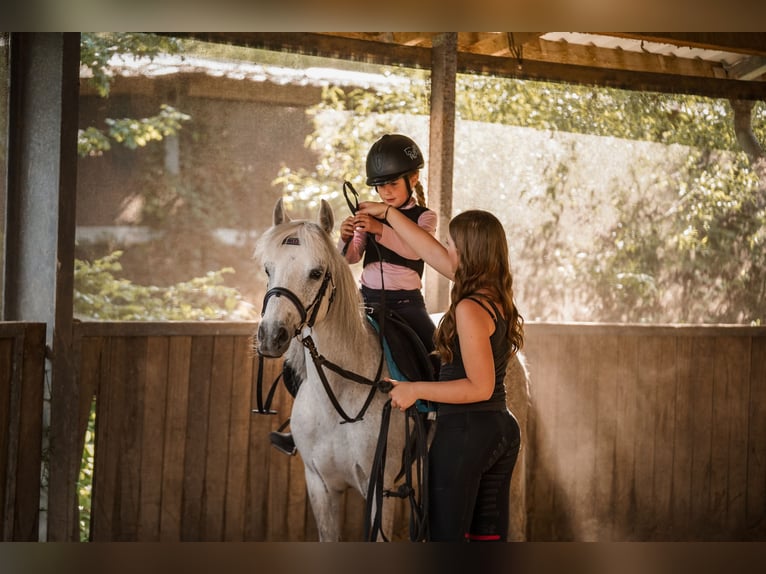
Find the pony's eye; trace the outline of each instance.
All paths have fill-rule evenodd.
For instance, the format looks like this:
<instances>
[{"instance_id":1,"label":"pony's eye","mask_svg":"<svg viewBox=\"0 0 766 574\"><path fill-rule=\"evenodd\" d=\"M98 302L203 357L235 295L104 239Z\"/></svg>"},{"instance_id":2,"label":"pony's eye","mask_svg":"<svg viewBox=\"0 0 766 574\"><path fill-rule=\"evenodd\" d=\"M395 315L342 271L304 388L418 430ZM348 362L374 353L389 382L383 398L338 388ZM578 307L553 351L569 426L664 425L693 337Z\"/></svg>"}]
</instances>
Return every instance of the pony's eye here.
<instances>
[{"instance_id":1,"label":"pony's eye","mask_svg":"<svg viewBox=\"0 0 766 574\"><path fill-rule=\"evenodd\" d=\"M318 280L323 276L323 272L321 268L314 268L316 269L312 269L309 275L310 279L314 280Z\"/></svg>"}]
</instances>

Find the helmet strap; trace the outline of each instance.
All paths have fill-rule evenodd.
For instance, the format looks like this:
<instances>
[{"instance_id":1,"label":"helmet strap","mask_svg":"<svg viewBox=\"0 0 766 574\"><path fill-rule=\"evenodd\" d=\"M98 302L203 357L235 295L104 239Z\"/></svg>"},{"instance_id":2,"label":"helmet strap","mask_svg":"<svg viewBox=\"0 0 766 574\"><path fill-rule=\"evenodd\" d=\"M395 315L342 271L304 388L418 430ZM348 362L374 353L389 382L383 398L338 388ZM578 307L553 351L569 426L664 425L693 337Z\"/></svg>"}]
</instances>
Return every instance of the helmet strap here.
<instances>
[{"instance_id":1,"label":"helmet strap","mask_svg":"<svg viewBox=\"0 0 766 574\"><path fill-rule=\"evenodd\" d=\"M408 194L407 201L406 199L405 204L409 202L411 198L413 193L413 189L410 180L409 173L402 177L404 178Z\"/></svg>"}]
</instances>

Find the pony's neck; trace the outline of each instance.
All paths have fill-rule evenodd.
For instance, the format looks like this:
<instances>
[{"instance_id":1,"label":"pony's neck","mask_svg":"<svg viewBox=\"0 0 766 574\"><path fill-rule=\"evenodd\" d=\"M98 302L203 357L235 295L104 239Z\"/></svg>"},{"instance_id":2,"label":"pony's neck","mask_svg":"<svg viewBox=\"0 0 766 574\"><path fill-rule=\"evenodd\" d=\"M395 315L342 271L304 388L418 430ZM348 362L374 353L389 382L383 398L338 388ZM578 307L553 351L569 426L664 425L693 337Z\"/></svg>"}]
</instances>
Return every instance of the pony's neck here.
<instances>
[{"instance_id":1,"label":"pony's neck","mask_svg":"<svg viewBox=\"0 0 766 574\"><path fill-rule=\"evenodd\" d=\"M361 297L348 300L336 299L330 310L323 320L314 326L315 343L319 352L329 360L338 363L351 370L356 367L368 365L372 360L376 361L379 357L379 346L376 336L370 327L363 311ZM340 306L347 305L346 309Z\"/></svg>"}]
</instances>

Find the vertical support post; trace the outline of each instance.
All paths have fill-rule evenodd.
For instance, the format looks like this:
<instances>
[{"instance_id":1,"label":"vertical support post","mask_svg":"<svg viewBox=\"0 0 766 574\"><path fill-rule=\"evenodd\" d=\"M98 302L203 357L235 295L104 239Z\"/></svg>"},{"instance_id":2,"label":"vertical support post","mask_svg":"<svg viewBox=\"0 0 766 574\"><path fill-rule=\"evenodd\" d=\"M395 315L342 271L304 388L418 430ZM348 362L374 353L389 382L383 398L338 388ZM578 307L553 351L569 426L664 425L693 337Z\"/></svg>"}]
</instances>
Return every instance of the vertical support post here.
<instances>
[{"instance_id":1,"label":"vertical support post","mask_svg":"<svg viewBox=\"0 0 766 574\"><path fill-rule=\"evenodd\" d=\"M59 541L77 540L78 527L76 489L80 455L77 451L78 408L79 397L72 350L73 299L79 79L79 33L13 33L11 37L11 73L6 268L4 295L4 320L43 322L47 325L46 343L47 349L46 376L50 382L50 478L48 487L47 520L40 538Z\"/></svg>"},{"instance_id":2,"label":"vertical support post","mask_svg":"<svg viewBox=\"0 0 766 574\"><path fill-rule=\"evenodd\" d=\"M430 126L428 170L429 205L438 213L437 238L444 242L448 236L448 223L451 218L452 210L454 153L456 74L457 66L457 32L448 32L434 38L432 52ZM429 312L442 312L447 309L449 298L449 281L427 265L425 275L425 299Z\"/></svg>"}]
</instances>

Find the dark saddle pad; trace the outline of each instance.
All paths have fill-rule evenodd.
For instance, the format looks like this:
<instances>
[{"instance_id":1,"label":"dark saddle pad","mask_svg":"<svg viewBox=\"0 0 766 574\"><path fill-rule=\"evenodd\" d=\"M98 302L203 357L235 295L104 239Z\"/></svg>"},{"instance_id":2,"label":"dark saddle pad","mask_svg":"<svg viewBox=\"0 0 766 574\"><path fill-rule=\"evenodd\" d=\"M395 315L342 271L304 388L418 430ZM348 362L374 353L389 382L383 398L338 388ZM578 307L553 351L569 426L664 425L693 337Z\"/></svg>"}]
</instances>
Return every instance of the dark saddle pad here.
<instances>
[{"instance_id":1,"label":"dark saddle pad","mask_svg":"<svg viewBox=\"0 0 766 574\"><path fill-rule=\"evenodd\" d=\"M437 380L433 362L424 345L416 333L402 317L394 311L386 309L384 317L379 306L368 307L367 313L368 319L378 332L382 330L384 347L390 370L395 378L412 381L423 380Z\"/></svg>"}]
</instances>

